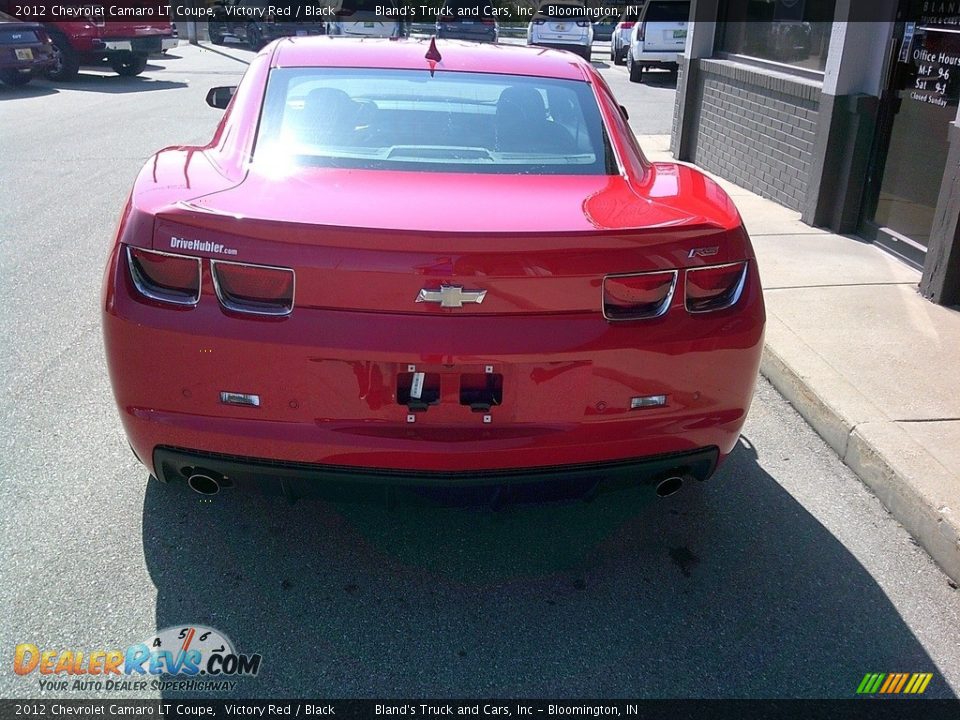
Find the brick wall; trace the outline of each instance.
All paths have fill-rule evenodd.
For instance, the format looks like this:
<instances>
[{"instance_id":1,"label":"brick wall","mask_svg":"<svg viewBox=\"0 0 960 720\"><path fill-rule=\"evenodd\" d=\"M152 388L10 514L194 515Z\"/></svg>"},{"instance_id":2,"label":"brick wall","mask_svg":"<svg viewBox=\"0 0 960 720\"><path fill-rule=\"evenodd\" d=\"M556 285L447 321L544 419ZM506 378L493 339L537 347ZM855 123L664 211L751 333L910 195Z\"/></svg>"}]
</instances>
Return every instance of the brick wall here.
<instances>
[{"instance_id":1,"label":"brick wall","mask_svg":"<svg viewBox=\"0 0 960 720\"><path fill-rule=\"evenodd\" d=\"M692 112L691 160L705 169L792 209L801 210L806 195L814 140L817 126L821 85L815 81L754 68L730 61L702 59L698 61L698 71L693 76L696 86L689 90L687 112Z\"/></svg>"}]
</instances>

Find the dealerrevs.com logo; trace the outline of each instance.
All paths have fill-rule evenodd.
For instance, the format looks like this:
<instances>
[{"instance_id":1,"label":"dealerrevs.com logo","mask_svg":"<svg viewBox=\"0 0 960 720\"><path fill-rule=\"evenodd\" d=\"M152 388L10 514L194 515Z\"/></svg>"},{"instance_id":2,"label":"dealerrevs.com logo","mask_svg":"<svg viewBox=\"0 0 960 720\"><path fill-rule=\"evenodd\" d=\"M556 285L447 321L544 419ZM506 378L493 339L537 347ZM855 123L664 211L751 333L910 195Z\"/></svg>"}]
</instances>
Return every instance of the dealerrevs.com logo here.
<instances>
[{"instance_id":1,"label":"dealerrevs.com logo","mask_svg":"<svg viewBox=\"0 0 960 720\"><path fill-rule=\"evenodd\" d=\"M236 684L235 678L256 676L260 671L262 656L258 654L240 654L226 636L213 628L193 625L166 628L154 636L123 649L43 649L32 643L17 644L14 655L14 670L17 675L38 677L41 690L81 690L140 691L148 689L213 690L232 690Z\"/></svg>"}]
</instances>

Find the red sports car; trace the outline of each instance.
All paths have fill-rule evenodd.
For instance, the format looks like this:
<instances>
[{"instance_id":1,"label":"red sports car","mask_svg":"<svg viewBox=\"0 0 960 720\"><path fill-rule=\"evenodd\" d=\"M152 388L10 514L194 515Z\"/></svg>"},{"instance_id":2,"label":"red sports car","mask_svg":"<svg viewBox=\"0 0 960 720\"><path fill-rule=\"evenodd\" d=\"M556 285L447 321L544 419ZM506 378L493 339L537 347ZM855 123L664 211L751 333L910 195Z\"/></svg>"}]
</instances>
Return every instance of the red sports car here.
<instances>
[{"instance_id":1,"label":"red sports car","mask_svg":"<svg viewBox=\"0 0 960 720\"><path fill-rule=\"evenodd\" d=\"M238 88L214 88L207 101L227 111L208 146L166 148L147 161L130 194L107 266L102 301L105 344L114 393L132 450L158 479L186 481L201 494L256 482L293 496L340 486L418 485L520 487L533 480L560 479L594 489L604 481L645 483L667 496L688 479L705 480L733 448L746 417L760 361L765 315L755 256L737 210L718 184L691 167L646 160L607 84L588 63L564 51L443 41L319 39L278 39L255 57Z\"/></svg>"}]
</instances>

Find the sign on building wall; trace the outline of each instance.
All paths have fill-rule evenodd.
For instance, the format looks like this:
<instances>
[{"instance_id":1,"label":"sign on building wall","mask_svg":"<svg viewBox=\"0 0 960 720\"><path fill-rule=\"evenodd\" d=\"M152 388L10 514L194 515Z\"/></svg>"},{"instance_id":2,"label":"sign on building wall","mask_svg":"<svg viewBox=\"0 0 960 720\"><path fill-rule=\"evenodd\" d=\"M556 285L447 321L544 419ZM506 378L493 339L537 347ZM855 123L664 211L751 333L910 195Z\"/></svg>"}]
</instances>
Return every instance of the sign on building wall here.
<instances>
[{"instance_id":1,"label":"sign on building wall","mask_svg":"<svg viewBox=\"0 0 960 720\"><path fill-rule=\"evenodd\" d=\"M909 59L911 68L906 97L911 100L926 103L940 107L957 106L960 99L960 34L955 27L948 29L922 25L917 25L911 34L908 23L904 37L904 48Z\"/></svg>"}]
</instances>

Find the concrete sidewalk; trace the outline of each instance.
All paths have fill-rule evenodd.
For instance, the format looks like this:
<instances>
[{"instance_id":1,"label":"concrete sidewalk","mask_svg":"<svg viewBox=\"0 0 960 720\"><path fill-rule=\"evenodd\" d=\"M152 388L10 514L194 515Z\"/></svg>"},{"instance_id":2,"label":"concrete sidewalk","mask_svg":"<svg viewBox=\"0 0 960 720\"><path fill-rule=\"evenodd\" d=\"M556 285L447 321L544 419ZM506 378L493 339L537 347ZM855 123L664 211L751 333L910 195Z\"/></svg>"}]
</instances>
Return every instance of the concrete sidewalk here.
<instances>
[{"instance_id":1,"label":"concrete sidewalk","mask_svg":"<svg viewBox=\"0 0 960 720\"><path fill-rule=\"evenodd\" d=\"M869 243L806 226L799 219L799 214L717 177L739 208L756 250L767 308L766 342L761 371L952 578L960 584L960 312L929 303L916 292L920 274ZM671 161L668 136L638 136L638 140L650 159Z\"/></svg>"}]
</instances>

